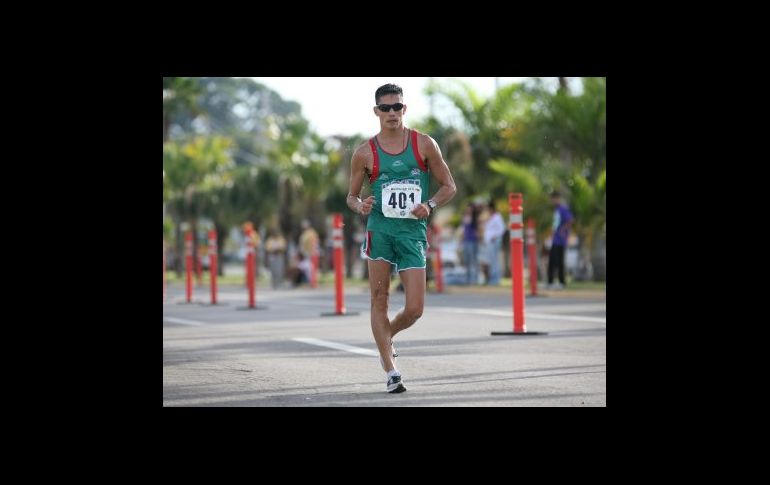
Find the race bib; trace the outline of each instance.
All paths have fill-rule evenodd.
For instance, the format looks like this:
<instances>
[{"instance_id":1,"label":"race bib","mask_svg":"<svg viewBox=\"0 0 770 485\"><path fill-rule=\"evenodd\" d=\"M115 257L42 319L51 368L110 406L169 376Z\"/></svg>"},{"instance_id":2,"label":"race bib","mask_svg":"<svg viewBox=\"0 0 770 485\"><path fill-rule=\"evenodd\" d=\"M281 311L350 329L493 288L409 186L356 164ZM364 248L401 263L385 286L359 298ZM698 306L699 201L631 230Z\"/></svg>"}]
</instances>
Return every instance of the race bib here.
<instances>
[{"instance_id":1,"label":"race bib","mask_svg":"<svg viewBox=\"0 0 770 485\"><path fill-rule=\"evenodd\" d=\"M414 206L421 203L421 188L419 184L404 182L395 182L382 187L382 212L385 217L394 218L407 218L418 219L411 212Z\"/></svg>"}]
</instances>

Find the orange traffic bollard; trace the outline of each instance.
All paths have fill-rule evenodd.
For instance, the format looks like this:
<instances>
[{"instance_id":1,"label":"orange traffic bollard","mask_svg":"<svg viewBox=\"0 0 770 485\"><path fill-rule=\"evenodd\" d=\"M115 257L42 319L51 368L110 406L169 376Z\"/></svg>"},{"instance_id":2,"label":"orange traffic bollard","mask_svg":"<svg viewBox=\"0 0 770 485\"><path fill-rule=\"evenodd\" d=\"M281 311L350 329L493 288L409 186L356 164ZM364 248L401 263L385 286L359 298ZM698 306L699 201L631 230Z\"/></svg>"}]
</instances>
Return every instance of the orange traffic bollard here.
<instances>
[{"instance_id":1,"label":"orange traffic bollard","mask_svg":"<svg viewBox=\"0 0 770 485\"><path fill-rule=\"evenodd\" d=\"M250 309L255 307L256 292L255 283L255 247L253 241L250 230L247 234L248 239L247 242L247 279L248 285L249 305Z\"/></svg>"},{"instance_id":2,"label":"orange traffic bollard","mask_svg":"<svg viewBox=\"0 0 770 485\"><path fill-rule=\"evenodd\" d=\"M192 240L192 233L188 230L185 234L185 256L186 278L186 302L191 304L193 287L192 278L193 263Z\"/></svg>"},{"instance_id":3,"label":"orange traffic bollard","mask_svg":"<svg viewBox=\"0 0 770 485\"><path fill-rule=\"evenodd\" d=\"M512 285L513 315L513 332L491 332L491 335L531 335L546 334L543 332L527 332L525 323L524 306L523 250L523 222L522 193L509 193L509 200L510 209L509 224Z\"/></svg>"},{"instance_id":4,"label":"orange traffic bollard","mask_svg":"<svg viewBox=\"0 0 770 485\"><path fill-rule=\"evenodd\" d=\"M256 310L265 309L266 307L256 305L256 267L257 263L255 242L252 233L253 229L247 227L246 232L247 247L246 264L246 277L248 293L249 303L247 307L239 307L238 310Z\"/></svg>"},{"instance_id":5,"label":"orange traffic bollard","mask_svg":"<svg viewBox=\"0 0 770 485\"><path fill-rule=\"evenodd\" d=\"M344 303L344 276L343 235L343 216L339 213L335 213L334 218L332 235L333 239L335 282L335 313L322 313L321 316L329 316L358 315L360 312L347 312Z\"/></svg>"},{"instance_id":6,"label":"orange traffic bollard","mask_svg":"<svg viewBox=\"0 0 770 485\"><path fill-rule=\"evenodd\" d=\"M217 235L215 230L209 230L209 255L210 261L209 266L211 286L211 304L216 306L217 302Z\"/></svg>"}]
</instances>

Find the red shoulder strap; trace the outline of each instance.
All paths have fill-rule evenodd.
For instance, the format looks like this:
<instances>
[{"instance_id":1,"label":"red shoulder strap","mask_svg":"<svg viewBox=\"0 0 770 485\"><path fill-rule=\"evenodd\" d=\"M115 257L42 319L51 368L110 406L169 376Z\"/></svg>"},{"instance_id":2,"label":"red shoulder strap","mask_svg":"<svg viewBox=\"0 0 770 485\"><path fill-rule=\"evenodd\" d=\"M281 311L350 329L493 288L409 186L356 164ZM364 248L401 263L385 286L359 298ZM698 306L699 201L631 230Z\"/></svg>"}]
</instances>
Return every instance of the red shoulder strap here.
<instances>
[{"instance_id":1,"label":"red shoulder strap","mask_svg":"<svg viewBox=\"0 0 770 485\"><path fill-rule=\"evenodd\" d=\"M423 160L420 155L417 144L417 135L418 135L417 131L412 129L411 134L412 147L413 153L422 171L428 171L428 168Z\"/></svg>"},{"instance_id":2,"label":"red shoulder strap","mask_svg":"<svg viewBox=\"0 0 770 485\"><path fill-rule=\"evenodd\" d=\"M369 178L370 185L374 182L378 176L379 172L379 156L373 139L370 139L369 142L373 155L373 167L372 172Z\"/></svg>"}]
</instances>

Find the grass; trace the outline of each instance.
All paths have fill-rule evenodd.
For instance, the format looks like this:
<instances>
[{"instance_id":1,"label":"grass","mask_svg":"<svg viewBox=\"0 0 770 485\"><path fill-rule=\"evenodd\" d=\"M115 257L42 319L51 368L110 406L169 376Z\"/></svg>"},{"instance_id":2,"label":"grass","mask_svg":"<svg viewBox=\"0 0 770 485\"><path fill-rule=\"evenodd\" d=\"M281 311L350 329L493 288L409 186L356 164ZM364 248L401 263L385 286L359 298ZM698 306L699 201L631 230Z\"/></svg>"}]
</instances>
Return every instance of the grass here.
<instances>
[{"instance_id":1,"label":"grass","mask_svg":"<svg viewBox=\"0 0 770 485\"><path fill-rule=\"evenodd\" d=\"M217 276L217 285L243 285L246 277L242 274L233 274L231 275ZM334 284L334 272L328 272L319 274L319 286L332 288ZM168 284L184 284L186 280L184 273L178 278L175 271L166 271L166 280ZM368 281L359 279L345 278L345 288L368 287ZM262 273L258 282L258 287L262 286L266 287L270 285L269 273ZM210 283L208 271L204 271L202 277L203 286L209 287ZM193 273L193 284L197 286L197 278Z\"/></svg>"}]
</instances>

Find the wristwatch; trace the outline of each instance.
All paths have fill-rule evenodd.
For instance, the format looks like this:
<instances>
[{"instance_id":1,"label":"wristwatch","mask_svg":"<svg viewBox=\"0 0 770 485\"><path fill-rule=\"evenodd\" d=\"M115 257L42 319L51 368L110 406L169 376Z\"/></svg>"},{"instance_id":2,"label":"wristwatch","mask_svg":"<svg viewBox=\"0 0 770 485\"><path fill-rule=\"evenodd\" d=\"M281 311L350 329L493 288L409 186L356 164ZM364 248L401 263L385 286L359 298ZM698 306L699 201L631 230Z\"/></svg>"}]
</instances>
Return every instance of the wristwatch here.
<instances>
[{"instance_id":1,"label":"wristwatch","mask_svg":"<svg viewBox=\"0 0 770 485\"><path fill-rule=\"evenodd\" d=\"M429 205L430 211L430 215L434 211L437 206L437 204L433 199L429 199L427 202L428 207Z\"/></svg>"}]
</instances>

